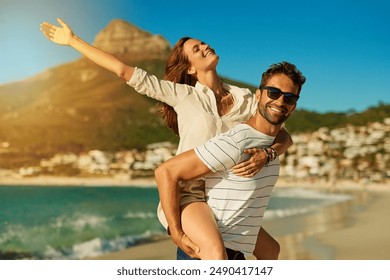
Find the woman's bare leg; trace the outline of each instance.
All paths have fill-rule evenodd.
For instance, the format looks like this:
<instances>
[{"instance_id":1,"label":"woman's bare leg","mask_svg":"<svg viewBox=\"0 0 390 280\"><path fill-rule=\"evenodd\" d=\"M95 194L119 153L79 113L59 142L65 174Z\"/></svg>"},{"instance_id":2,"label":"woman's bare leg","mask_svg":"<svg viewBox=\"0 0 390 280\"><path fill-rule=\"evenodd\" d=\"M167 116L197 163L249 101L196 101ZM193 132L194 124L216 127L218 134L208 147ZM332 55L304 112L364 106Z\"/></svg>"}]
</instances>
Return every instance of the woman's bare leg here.
<instances>
[{"instance_id":1,"label":"woman's bare leg","mask_svg":"<svg viewBox=\"0 0 390 280\"><path fill-rule=\"evenodd\" d=\"M199 258L203 260L216 260L227 259L227 254L212 211L206 202L191 202L183 207L181 216L182 226L183 230L186 234L200 249Z\"/></svg>"},{"instance_id":2,"label":"woman's bare leg","mask_svg":"<svg viewBox=\"0 0 390 280\"><path fill-rule=\"evenodd\" d=\"M253 253L255 257L259 260L277 260L280 252L280 246L278 242L267 232L262 228L259 231L255 248Z\"/></svg>"}]
</instances>

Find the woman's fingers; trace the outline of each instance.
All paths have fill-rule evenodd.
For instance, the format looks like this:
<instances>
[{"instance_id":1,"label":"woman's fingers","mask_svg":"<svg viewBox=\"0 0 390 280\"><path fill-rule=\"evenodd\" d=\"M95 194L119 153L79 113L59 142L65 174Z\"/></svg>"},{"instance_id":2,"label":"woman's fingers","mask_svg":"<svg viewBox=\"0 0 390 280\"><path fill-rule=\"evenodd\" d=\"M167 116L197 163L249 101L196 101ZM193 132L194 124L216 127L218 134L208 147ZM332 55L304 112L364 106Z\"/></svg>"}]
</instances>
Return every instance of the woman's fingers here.
<instances>
[{"instance_id":1,"label":"woman's fingers","mask_svg":"<svg viewBox=\"0 0 390 280\"><path fill-rule=\"evenodd\" d=\"M66 23L66 22L59 18L57 18L57 20L60 24L62 27L69 29L69 27Z\"/></svg>"},{"instance_id":2,"label":"woman's fingers","mask_svg":"<svg viewBox=\"0 0 390 280\"><path fill-rule=\"evenodd\" d=\"M251 148L249 149L245 149L244 152L246 154L254 154L258 151L257 148Z\"/></svg>"},{"instance_id":3,"label":"woman's fingers","mask_svg":"<svg viewBox=\"0 0 390 280\"><path fill-rule=\"evenodd\" d=\"M53 36L55 31L52 25L48 23L44 22L41 24L41 28L40 28L42 32L46 37L50 39L50 37L52 37Z\"/></svg>"},{"instance_id":4,"label":"woman's fingers","mask_svg":"<svg viewBox=\"0 0 390 280\"><path fill-rule=\"evenodd\" d=\"M251 164L240 166L242 167L236 166L232 169L234 174L237 176L246 177L251 177L256 174L259 170L254 164L250 163Z\"/></svg>"},{"instance_id":5,"label":"woman's fingers","mask_svg":"<svg viewBox=\"0 0 390 280\"><path fill-rule=\"evenodd\" d=\"M252 149L245 149L244 152L246 154L250 154L251 156L249 159L238 164L232 168L233 173L237 176L244 177L251 177L258 173L261 169L261 167L260 169L261 164L258 164L254 156L258 153L258 149L254 148L250 148Z\"/></svg>"}]
</instances>

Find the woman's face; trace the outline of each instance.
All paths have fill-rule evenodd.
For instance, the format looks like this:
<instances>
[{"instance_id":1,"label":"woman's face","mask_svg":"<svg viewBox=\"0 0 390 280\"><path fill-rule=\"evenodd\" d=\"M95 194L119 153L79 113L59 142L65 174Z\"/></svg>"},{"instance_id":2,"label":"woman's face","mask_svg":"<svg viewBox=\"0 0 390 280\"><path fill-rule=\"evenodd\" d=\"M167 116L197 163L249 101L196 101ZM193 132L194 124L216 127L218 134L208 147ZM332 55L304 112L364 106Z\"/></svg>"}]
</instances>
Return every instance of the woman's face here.
<instances>
[{"instance_id":1,"label":"woman's face","mask_svg":"<svg viewBox=\"0 0 390 280\"><path fill-rule=\"evenodd\" d=\"M194 74L200 71L206 71L211 69L215 69L219 59L219 56L216 55L214 49L210 48L210 46L203 42L199 40L195 39L190 39L186 41L183 47L184 52L187 56L190 64L189 72L192 71L190 74Z\"/></svg>"}]
</instances>

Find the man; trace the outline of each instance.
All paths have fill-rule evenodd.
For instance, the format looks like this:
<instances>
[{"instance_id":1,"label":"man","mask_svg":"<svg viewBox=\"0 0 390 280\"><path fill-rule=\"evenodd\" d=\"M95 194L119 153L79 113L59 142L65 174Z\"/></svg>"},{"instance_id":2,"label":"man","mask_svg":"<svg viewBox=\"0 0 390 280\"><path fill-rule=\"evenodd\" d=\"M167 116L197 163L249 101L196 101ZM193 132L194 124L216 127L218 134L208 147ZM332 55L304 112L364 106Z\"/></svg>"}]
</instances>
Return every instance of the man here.
<instances>
[{"instance_id":1,"label":"man","mask_svg":"<svg viewBox=\"0 0 390 280\"><path fill-rule=\"evenodd\" d=\"M246 122L239 125L225 133L213 138L203 145L174 157L161 165L155 172L162 207L167 218L168 224L173 241L182 249L181 254L185 253L202 258L202 253L212 249L204 240L215 238L209 232L207 228L202 227L202 219L198 218L199 228L185 229L185 221L181 221L177 187L180 182L205 176L206 184L206 201L211 208L228 254L233 252L235 256L244 259L242 254L251 255L255 247L257 235L261 227L262 218L269 201L270 195L279 175L279 162L275 151L269 147L283 124L295 109L301 89L306 79L298 69L292 63L282 62L271 66L263 74L260 86L256 93L258 108L256 114ZM268 164L258 173L252 177L237 177L230 170L233 166L247 158L243 151L248 148L261 148L268 156ZM195 246L192 242L198 245L201 250L194 250Z\"/></svg>"}]
</instances>

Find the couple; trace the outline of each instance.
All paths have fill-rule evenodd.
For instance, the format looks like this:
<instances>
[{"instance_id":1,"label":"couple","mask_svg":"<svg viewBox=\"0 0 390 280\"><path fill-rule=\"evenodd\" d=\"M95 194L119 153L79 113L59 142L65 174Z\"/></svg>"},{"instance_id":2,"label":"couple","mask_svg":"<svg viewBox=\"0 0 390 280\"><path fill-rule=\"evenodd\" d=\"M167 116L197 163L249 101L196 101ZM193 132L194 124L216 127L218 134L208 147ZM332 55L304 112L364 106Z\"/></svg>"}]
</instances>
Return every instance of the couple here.
<instances>
[{"instance_id":1,"label":"couple","mask_svg":"<svg viewBox=\"0 0 390 280\"><path fill-rule=\"evenodd\" d=\"M260 87L256 90L257 108L255 115L245 122L193 149L175 156L158 167L155 172L161 203L167 218L170 232L180 232L183 237L187 236L196 244L203 244L203 248L221 253L221 248L214 248L219 245L212 242L217 237L206 239L214 233L208 228L201 228L201 223L191 222L192 228L186 229L184 221L180 225L180 209L174 205L179 205L177 185L181 182L205 176L206 201L211 208L216 220L218 228L228 252L240 259L244 259L243 254L250 255L254 252L262 218L267 206L271 193L279 174L279 162L273 149L267 149L273 142L284 121L289 117L294 110L303 84L305 79L293 64L285 62L272 65L268 70L263 73ZM268 156L267 163L260 172L249 178L240 177L231 172L231 168L249 157L242 152L248 148L262 148ZM185 253L179 249L179 254L185 259ZM193 207L198 201L183 207Z\"/></svg>"},{"instance_id":2,"label":"couple","mask_svg":"<svg viewBox=\"0 0 390 280\"><path fill-rule=\"evenodd\" d=\"M160 80L141 69L126 65L115 57L96 48L76 36L66 23L59 19L60 27L44 22L41 26L42 33L50 40L55 43L72 47L100 66L118 75L137 91L164 103L161 113L168 127L172 128L180 137L178 154L189 151L182 156L173 159L156 170L156 177L159 183L160 198L168 221L170 231L173 241L189 255L203 259L227 259L225 245L219 232L215 220L215 214L205 202L204 180L186 180L192 177L206 174L205 163L214 154L206 154L207 144L203 148L199 146L204 144L207 140L240 124L237 128L244 126L250 135L261 126L262 121L261 110L273 121L260 130L261 137L253 143L247 139L239 146L231 147L227 144L226 148L236 149L232 159L234 165L232 174L220 175L234 182L238 179L248 182L255 182L260 175L271 172L277 178L277 162L271 162L264 167L265 163L275 158L277 154L283 154L292 143L291 138L287 132L280 128L282 123L295 108L301 86L305 80L294 66L287 63L278 64L283 67L288 66L288 73L278 71L266 75L261 87L254 96L249 90L222 83L216 70L219 59L214 50L201 41L186 37L177 42L168 58L164 80ZM238 247L230 248L229 253L238 249L255 255L256 259L277 259L279 252L279 245L261 226L261 217L254 217L251 223L256 226L250 235L255 244L245 249ZM186 168L190 168L191 172L184 175L176 173L172 181L161 181L160 174L169 174L173 165L176 169L177 161L188 161L192 163L180 172L187 172ZM209 202L211 194L215 204L217 196L208 185L220 180L214 176L207 180L207 194ZM300 77L299 82L290 78L291 70ZM227 199L234 203L237 197L242 200L248 198L235 194L233 199ZM219 170L220 166L214 166L212 161L206 168ZM180 180L180 193L178 190L173 180ZM261 207L266 206L268 198L261 199ZM235 143L236 139L228 133L231 143ZM233 165L229 161L225 168L230 169ZM178 249L178 259L184 253ZM231 217L230 222L240 217ZM204 161L200 162L200 156L204 156ZM237 135L243 136L242 132L237 131ZM196 240L194 245L190 239ZM250 159L239 162L247 157ZM266 184L275 184L271 181Z\"/></svg>"}]
</instances>

